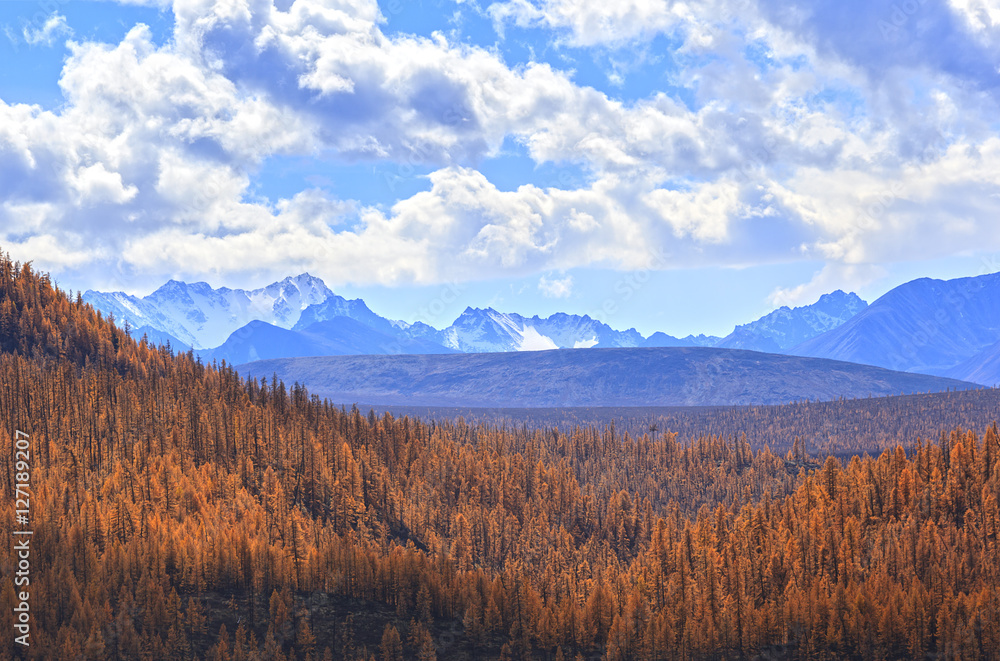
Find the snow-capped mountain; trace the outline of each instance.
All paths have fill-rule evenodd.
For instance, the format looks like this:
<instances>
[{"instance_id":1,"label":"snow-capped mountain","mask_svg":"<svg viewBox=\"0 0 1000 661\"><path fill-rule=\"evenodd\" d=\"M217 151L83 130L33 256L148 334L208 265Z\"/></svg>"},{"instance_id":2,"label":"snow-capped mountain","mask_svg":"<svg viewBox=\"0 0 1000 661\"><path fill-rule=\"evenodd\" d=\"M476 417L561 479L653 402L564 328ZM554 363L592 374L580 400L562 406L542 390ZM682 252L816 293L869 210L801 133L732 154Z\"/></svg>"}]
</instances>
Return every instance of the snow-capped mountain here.
<instances>
[{"instance_id":1,"label":"snow-capped mountain","mask_svg":"<svg viewBox=\"0 0 1000 661\"><path fill-rule=\"evenodd\" d=\"M725 339L702 335L677 338L658 331L646 339L635 329L620 331L590 316L557 313L545 318L469 307L447 328L440 330L421 322L411 323L387 319L372 311L362 299L349 300L333 293L320 279L304 273L255 290L214 288L203 282L189 284L172 280L142 299L121 292L105 293L88 291L83 298L123 326L127 320L137 338L145 334L153 343L167 343L180 350L192 348L206 359L225 359L230 362L254 356L283 357L318 351L323 355L350 353L437 353L449 350L474 353L525 351L567 348L664 347L725 347L780 352L838 326L867 305L855 295L836 292L824 296L815 304L795 309L781 308L755 322L738 327Z\"/></svg>"},{"instance_id":2,"label":"snow-capped mountain","mask_svg":"<svg viewBox=\"0 0 1000 661\"><path fill-rule=\"evenodd\" d=\"M112 314L121 326L127 320L133 328L148 327L161 331L196 349L220 346L236 330L255 320L263 321L282 328L292 328L298 321L304 309L330 299L333 294L320 279L304 273L255 290L221 288L215 289L203 282L187 283L171 280L149 295L141 298L120 292L104 293L87 290L83 299L105 314Z\"/></svg>"},{"instance_id":3,"label":"snow-capped mountain","mask_svg":"<svg viewBox=\"0 0 1000 661\"><path fill-rule=\"evenodd\" d=\"M318 322L328 321L340 317L346 317L352 319L380 332L392 335L397 334L401 325L405 328L406 324L391 321L374 313L362 299L349 300L332 293L324 301L309 306L303 310L300 317L293 327L294 330L302 330Z\"/></svg>"},{"instance_id":4,"label":"snow-capped mountain","mask_svg":"<svg viewBox=\"0 0 1000 661\"><path fill-rule=\"evenodd\" d=\"M816 303L792 309L784 306L751 323L737 326L731 334L717 343L716 347L743 349L775 353L782 353L801 343L840 326L866 308L868 304L855 294L838 290L832 293L823 295Z\"/></svg>"},{"instance_id":5,"label":"snow-capped mountain","mask_svg":"<svg viewBox=\"0 0 1000 661\"><path fill-rule=\"evenodd\" d=\"M544 350L562 348L619 347L635 347L643 345L643 337L634 329L619 331L586 315L554 314L546 318L536 316L528 318L514 313L502 313L490 308L482 309L468 307L451 326L441 331L438 341L448 347L464 352L472 353Z\"/></svg>"},{"instance_id":6,"label":"snow-capped mountain","mask_svg":"<svg viewBox=\"0 0 1000 661\"><path fill-rule=\"evenodd\" d=\"M633 328L622 331L615 330L606 324L585 315L581 316L562 313L556 313L544 319L535 316L524 321L545 336L550 338L561 348L589 348L638 347L643 345L644 337Z\"/></svg>"}]
</instances>

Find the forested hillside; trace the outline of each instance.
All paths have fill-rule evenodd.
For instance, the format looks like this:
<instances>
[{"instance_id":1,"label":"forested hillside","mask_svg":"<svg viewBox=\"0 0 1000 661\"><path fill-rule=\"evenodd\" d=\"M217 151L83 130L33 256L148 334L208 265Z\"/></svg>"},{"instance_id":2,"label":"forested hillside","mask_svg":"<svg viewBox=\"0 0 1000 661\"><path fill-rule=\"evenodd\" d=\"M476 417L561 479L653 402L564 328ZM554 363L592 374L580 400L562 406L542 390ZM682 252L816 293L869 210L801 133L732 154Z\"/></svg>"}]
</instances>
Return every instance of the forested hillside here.
<instances>
[{"instance_id":1,"label":"forested hillside","mask_svg":"<svg viewBox=\"0 0 1000 661\"><path fill-rule=\"evenodd\" d=\"M710 435L683 445L669 433L638 436L586 427L568 433L429 422L336 409L296 387L259 382L136 342L27 267L0 263L0 399L4 536L14 530L14 436L17 429L30 433L32 448L32 644L26 656L38 659L585 659L832 658L995 658L1000 647L1000 521L1000 441L996 429L947 435L939 442L846 462L772 453ZM15 553L9 543L0 554L2 627L13 630ZM4 645L0 659L21 652Z\"/></svg>"}]
</instances>

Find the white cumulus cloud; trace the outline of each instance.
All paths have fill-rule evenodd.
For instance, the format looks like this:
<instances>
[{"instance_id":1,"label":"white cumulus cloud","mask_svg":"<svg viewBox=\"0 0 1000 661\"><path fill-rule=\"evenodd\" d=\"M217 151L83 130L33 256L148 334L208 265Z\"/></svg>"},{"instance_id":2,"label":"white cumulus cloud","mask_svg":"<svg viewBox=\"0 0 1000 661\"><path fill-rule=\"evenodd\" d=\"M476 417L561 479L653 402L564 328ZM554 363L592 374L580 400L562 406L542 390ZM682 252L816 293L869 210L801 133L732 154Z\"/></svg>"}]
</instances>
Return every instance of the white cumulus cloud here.
<instances>
[{"instance_id":1,"label":"white cumulus cloud","mask_svg":"<svg viewBox=\"0 0 1000 661\"><path fill-rule=\"evenodd\" d=\"M0 242L16 256L65 273L107 273L94 287L134 288L141 273L151 285L165 276L200 277L207 273L234 284L248 275L274 277L306 269L337 283L427 283L535 274L547 295L568 296L573 281L548 275L587 265L625 269L747 264L798 259L824 260L832 267L815 288L837 277L869 278L878 262L939 256L970 248L999 249L1000 144L993 132L995 95L974 57L993 40L993 6L983 0L957 2L906 22L912 45L893 53L870 39L865 53L828 1L791 13L762 0L731 8L712 2L554 0L497 2L487 9L499 25L542 27L574 47L614 48L670 32L681 39L669 90L623 100L577 82L573 73L539 61L511 66L492 44L478 46L438 34L426 37L384 31L385 18L374 0L296 0L279 10L271 0L175 0L173 35L158 44L147 26L135 25L119 43L72 42L59 82L66 104L55 110L0 101ZM268 198L257 191L262 168L283 156L358 167L389 163L428 173L425 191L370 207L312 187ZM497 187L481 165L512 144L536 164L571 165L581 175L560 186ZM976 33L951 62L929 44L926 22L937 21L947 44ZM69 32L58 13L30 33L38 44ZM857 9L875 22L889 4ZM783 300L805 295L791 290L774 294Z\"/></svg>"}]
</instances>

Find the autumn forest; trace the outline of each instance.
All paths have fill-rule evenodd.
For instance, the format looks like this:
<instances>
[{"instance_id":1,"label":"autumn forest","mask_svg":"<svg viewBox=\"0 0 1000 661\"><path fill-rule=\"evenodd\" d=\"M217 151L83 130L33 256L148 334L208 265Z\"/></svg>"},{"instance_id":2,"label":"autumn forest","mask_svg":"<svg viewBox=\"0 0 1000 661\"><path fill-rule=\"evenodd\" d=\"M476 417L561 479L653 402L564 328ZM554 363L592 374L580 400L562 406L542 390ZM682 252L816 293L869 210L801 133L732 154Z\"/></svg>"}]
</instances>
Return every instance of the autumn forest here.
<instances>
[{"instance_id":1,"label":"autumn forest","mask_svg":"<svg viewBox=\"0 0 1000 661\"><path fill-rule=\"evenodd\" d=\"M681 438L669 429L642 431L594 426L535 427L393 416L323 402L297 385L243 379L228 365L208 365L133 337L31 268L2 258L0 272L0 482L6 505L0 515L5 540L15 529L15 438L19 429L31 438L31 645L0 647L0 659L426 660L433 659L963 659L1000 658L1000 435L995 425L940 430L870 454L817 454L794 442L773 451L715 427L699 437ZM0 552L2 629L14 631L16 552L10 542Z\"/></svg>"}]
</instances>

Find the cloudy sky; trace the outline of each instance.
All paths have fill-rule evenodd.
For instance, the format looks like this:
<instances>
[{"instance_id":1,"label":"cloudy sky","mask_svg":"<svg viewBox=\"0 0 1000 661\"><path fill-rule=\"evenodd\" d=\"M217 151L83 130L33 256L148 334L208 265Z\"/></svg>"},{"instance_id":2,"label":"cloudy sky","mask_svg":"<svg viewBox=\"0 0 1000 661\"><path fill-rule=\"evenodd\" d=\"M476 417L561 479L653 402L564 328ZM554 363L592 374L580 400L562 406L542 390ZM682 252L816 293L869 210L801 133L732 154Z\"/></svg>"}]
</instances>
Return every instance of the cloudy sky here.
<instances>
[{"instance_id":1,"label":"cloudy sky","mask_svg":"<svg viewBox=\"0 0 1000 661\"><path fill-rule=\"evenodd\" d=\"M436 300L444 327L468 304L526 313L601 313L615 328L722 334L780 304L805 304L834 289L854 290L870 300L909 278L970 276L1000 270L1000 0L690 0L197 0L109 2L0 1L0 247L51 272L63 287L147 293L169 278L251 288L304 270L323 278L340 294L363 297L381 315L412 320Z\"/></svg>"}]
</instances>

